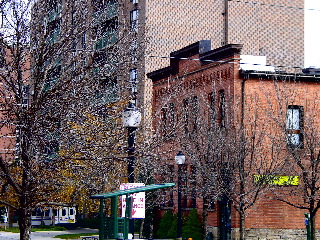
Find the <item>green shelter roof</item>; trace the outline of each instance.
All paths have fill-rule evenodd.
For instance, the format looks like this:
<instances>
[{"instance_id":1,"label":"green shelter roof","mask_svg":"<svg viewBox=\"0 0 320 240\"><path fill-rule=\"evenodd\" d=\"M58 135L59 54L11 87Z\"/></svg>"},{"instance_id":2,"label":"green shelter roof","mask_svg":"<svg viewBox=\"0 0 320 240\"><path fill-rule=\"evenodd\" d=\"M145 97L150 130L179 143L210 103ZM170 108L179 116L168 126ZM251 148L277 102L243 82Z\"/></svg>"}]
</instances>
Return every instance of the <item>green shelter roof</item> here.
<instances>
[{"instance_id":1,"label":"green shelter roof","mask_svg":"<svg viewBox=\"0 0 320 240\"><path fill-rule=\"evenodd\" d=\"M141 192L150 191L165 188L172 187L176 184L172 183L166 183L162 184L153 184L145 186L134 188L123 190L121 190L110 192L100 194L96 194L89 197L92 199L104 199L118 196L136 193Z\"/></svg>"}]
</instances>

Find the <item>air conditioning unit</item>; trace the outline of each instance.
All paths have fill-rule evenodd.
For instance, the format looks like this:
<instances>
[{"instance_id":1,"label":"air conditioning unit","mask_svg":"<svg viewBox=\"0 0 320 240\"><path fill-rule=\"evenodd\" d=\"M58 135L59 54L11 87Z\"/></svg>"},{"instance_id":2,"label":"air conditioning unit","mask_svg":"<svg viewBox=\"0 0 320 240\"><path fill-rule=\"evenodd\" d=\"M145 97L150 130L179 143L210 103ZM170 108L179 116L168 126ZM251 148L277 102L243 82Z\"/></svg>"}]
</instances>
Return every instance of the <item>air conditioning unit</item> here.
<instances>
[{"instance_id":1,"label":"air conditioning unit","mask_svg":"<svg viewBox=\"0 0 320 240\"><path fill-rule=\"evenodd\" d=\"M138 4L138 0L132 0L133 5L134 4Z\"/></svg>"}]
</instances>

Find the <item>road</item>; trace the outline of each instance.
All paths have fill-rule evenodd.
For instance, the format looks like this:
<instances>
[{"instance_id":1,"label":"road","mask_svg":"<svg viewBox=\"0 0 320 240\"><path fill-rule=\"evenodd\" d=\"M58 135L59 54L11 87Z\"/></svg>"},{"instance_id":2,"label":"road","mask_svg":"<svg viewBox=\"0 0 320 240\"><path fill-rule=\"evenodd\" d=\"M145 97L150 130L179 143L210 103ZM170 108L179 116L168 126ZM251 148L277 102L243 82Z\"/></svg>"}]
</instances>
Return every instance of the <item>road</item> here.
<instances>
[{"instance_id":1,"label":"road","mask_svg":"<svg viewBox=\"0 0 320 240\"><path fill-rule=\"evenodd\" d=\"M50 231L32 232L31 235L31 240L59 240L56 238L53 237L62 234L67 234L86 233L93 233L93 235L98 235L98 230L94 229L91 229L83 228L81 229L70 230L62 231ZM0 233L0 239L3 240L19 240L19 233L1 232Z\"/></svg>"}]
</instances>

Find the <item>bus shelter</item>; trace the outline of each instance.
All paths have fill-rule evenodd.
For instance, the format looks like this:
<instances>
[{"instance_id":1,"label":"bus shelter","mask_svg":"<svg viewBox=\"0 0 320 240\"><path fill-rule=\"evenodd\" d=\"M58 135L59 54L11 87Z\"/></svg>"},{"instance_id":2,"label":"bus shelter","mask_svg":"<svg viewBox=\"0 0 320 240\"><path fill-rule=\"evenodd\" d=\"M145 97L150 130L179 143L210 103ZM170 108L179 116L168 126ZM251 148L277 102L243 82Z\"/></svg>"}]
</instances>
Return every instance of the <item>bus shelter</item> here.
<instances>
[{"instance_id":1,"label":"bus shelter","mask_svg":"<svg viewBox=\"0 0 320 240\"><path fill-rule=\"evenodd\" d=\"M100 199L100 219L99 238L100 240L109 239L128 239L129 225L129 221L132 210L132 199L130 195L135 193L144 192L166 188L172 187L176 184L172 183L166 183L162 184L155 184L139 187L124 190L120 190L101 194L96 194L89 197L92 199ZM126 201L125 218L118 218L118 201L120 196L126 196ZM110 217L105 217L104 212L105 203L105 199L109 198L111 199L111 213Z\"/></svg>"}]
</instances>

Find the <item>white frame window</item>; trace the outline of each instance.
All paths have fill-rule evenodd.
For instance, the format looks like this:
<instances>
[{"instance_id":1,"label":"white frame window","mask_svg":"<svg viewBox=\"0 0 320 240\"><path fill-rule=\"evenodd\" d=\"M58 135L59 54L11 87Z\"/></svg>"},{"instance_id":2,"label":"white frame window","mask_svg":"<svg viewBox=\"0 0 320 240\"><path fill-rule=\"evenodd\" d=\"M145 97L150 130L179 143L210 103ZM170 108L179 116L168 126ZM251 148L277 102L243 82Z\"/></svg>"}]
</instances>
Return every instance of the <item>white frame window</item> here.
<instances>
[{"instance_id":1,"label":"white frame window","mask_svg":"<svg viewBox=\"0 0 320 240\"><path fill-rule=\"evenodd\" d=\"M132 94L133 93L137 93L138 77L138 71L135 67L135 69L131 69L129 72L130 76L130 81L129 81L131 89Z\"/></svg>"},{"instance_id":2,"label":"white frame window","mask_svg":"<svg viewBox=\"0 0 320 240\"><path fill-rule=\"evenodd\" d=\"M302 133L303 121L303 109L301 106L293 105L289 105L287 109L286 124L287 139L287 143L291 146L301 146L302 144L303 137Z\"/></svg>"},{"instance_id":3,"label":"white frame window","mask_svg":"<svg viewBox=\"0 0 320 240\"><path fill-rule=\"evenodd\" d=\"M135 9L131 11L130 14L130 20L131 30L137 32L138 30L138 23L139 13L138 9Z\"/></svg>"}]
</instances>

